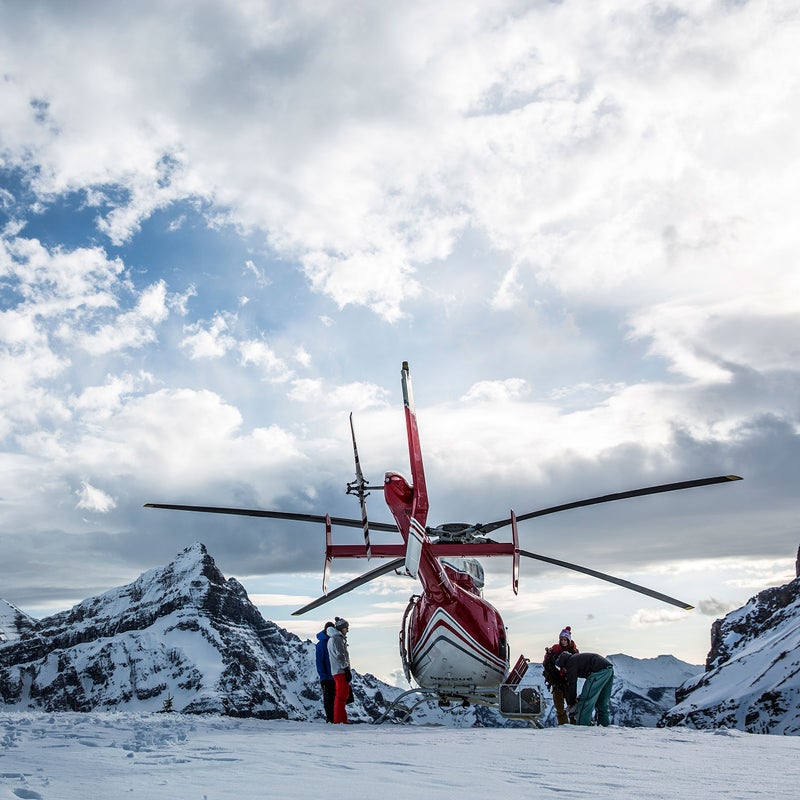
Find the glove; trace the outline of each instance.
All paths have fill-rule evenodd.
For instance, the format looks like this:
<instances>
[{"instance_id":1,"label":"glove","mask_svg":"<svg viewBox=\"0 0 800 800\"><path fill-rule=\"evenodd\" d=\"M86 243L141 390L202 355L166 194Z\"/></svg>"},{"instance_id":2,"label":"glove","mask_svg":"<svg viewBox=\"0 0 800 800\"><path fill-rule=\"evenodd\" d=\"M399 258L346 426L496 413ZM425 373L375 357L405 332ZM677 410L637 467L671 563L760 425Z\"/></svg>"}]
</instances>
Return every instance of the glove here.
<instances>
[{"instance_id":1,"label":"glove","mask_svg":"<svg viewBox=\"0 0 800 800\"><path fill-rule=\"evenodd\" d=\"M348 667L344 669L344 674L346 679L348 683L352 683L352 674L351 669Z\"/></svg>"}]
</instances>

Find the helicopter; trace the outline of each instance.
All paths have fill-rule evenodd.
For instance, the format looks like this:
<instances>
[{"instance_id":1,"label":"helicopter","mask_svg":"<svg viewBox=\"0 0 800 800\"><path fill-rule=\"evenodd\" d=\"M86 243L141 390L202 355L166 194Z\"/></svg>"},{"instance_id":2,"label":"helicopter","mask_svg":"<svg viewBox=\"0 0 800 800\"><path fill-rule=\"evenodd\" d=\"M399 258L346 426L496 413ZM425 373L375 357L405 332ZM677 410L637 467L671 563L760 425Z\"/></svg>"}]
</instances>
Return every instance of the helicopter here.
<instances>
[{"instance_id":1,"label":"helicopter","mask_svg":"<svg viewBox=\"0 0 800 800\"><path fill-rule=\"evenodd\" d=\"M358 497L361 519L269 510L149 503L145 507L187 511L250 516L325 524L326 543L321 596L292 613L302 615L392 571L418 580L422 592L412 595L403 615L399 639L402 664L407 681L418 684L395 701L412 692L436 695L440 704L483 705L497 708L507 717L534 720L541 712L541 699L535 688L520 686L529 660L521 655L510 670L510 652L504 622L499 612L483 598L484 573L479 558L507 555L512 561L512 591L518 593L521 556L583 573L689 611L693 606L663 593L599 571L520 548L518 527L520 522L572 509L637 497L741 480L737 475L726 475L658 485L580 500L516 515L512 509L508 517L487 523L450 523L428 526L429 501L408 361L402 363L401 378L411 476L410 483L400 472L386 471L383 486L369 486L361 470L352 415L350 423L355 463L355 480L346 484L346 493ZM327 583L333 558L392 559L329 592ZM396 524L370 521L367 514L366 496L380 489ZM365 544L333 544L332 526L361 528ZM402 544L371 544L370 531L400 533ZM506 526L511 528L511 542L496 542L488 535Z\"/></svg>"}]
</instances>

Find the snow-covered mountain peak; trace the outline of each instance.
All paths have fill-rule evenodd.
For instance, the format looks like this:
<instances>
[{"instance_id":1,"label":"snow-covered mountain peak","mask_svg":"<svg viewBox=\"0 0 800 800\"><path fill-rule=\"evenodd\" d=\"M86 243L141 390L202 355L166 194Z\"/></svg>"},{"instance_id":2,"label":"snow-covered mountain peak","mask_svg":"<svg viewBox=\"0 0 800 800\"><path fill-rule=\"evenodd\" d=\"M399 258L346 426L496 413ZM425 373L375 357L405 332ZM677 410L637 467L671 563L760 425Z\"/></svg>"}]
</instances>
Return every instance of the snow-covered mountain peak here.
<instances>
[{"instance_id":1,"label":"snow-covered mountain peak","mask_svg":"<svg viewBox=\"0 0 800 800\"><path fill-rule=\"evenodd\" d=\"M37 622L14 605L0 597L0 644L11 642L17 640L25 632L33 630L36 626Z\"/></svg>"},{"instance_id":2,"label":"snow-covered mountain peak","mask_svg":"<svg viewBox=\"0 0 800 800\"><path fill-rule=\"evenodd\" d=\"M238 581L226 580L203 545L195 542L164 567L147 571L129 584L88 599L68 610L39 621L36 631L0 647L0 698L10 707L55 710L84 710L126 707L156 710L170 697L176 710L229 712L239 716L307 718L318 714L320 698L307 688L316 679L312 645L264 620Z\"/></svg>"},{"instance_id":3,"label":"snow-covered mountain peak","mask_svg":"<svg viewBox=\"0 0 800 800\"><path fill-rule=\"evenodd\" d=\"M712 647L707 660L706 672L682 685L677 694L678 704L667 713L660 725L688 725L700 728L728 727L759 733L800 734L800 577L785 585L764 590L712 626Z\"/></svg>"},{"instance_id":4,"label":"snow-covered mountain peak","mask_svg":"<svg viewBox=\"0 0 800 800\"><path fill-rule=\"evenodd\" d=\"M196 542L179 553L174 560L165 566L147 571L141 575L132 583L101 595L99 599L111 600L117 595L133 599L137 603L145 603L154 601L162 601L170 597L177 599L182 598L190 603L198 601L210 585L220 585L225 583L225 579L203 543Z\"/></svg>"},{"instance_id":5,"label":"snow-covered mountain peak","mask_svg":"<svg viewBox=\"0 0 800 800\"><path fill-rule=\"evenodd\" d=\"M53 636L68 635L68 631L78 626L85 637L87 625L92 627L91 637L110 636L129 630L141 630L152 624L158 618L183 609L199 609L209 603L210 594L224 592L226 581L202 543L194 543L182 551L166 566L146 571L133 582L88 599L68 610L47 618L48 628Z\"/></svg>"},{"instance_id":6,"label":"snow-covered mountain peak","mask_svg":"<svg viewBox=\"0 0 800 800\"><path fill-rule=\"evenodd\" d=\"M634 686L643 687L666 686L676 686L697 675L701 674L703 670L702 665L692 665L678 659L672 655L661 655L650 658L636 658L623 654L614 654L607 657L613 662L616 678Z\"/></svg>"}]
</instances>

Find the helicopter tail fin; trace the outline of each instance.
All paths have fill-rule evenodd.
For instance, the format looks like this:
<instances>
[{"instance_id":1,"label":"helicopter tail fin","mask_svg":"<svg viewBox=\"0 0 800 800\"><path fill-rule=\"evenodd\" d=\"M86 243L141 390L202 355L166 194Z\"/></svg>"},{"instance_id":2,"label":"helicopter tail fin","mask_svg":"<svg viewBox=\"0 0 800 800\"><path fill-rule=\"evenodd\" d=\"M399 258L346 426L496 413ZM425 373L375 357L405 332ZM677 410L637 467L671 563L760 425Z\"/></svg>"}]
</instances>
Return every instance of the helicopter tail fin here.
<instances>
[{"instance_id":1,"label":"helicopter tail fin","mask_svg":"<svg viewBox=\"0 0 800 800\"><path fill-rule=\"evenodd\" d=\"M426 525L429 505L420 441L408 362L403 361L401 371L403 396L405 409L411 472L414 496L412 516L417 520L423 529Z\"/></svg>"}]
</instances>

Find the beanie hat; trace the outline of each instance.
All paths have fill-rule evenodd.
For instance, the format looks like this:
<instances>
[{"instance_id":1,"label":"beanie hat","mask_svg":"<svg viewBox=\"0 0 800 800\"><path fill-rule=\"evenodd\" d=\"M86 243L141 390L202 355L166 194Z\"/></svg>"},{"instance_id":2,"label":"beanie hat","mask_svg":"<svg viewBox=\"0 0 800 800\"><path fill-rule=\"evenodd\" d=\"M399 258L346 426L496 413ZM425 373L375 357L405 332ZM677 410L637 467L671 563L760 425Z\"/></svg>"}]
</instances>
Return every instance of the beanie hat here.
<instances>
[{"instance_id":1,"label":"beanie hat","mask_svg":"<svg viewBox=\"0 0 800 800\"><path fill-rule=\"evenodd\" d=\"M345 628L349 628L349 624L346 619L337 617L335 617L335 623L334 627L340 631Z\"/></svg>"},{"instance_id":2,"label":"beanie hat","mask_svg":"<svg viewBox=\"0 0 800 800\"><path fill-rule=\"evenodd\" d=\"M571 626L567 626L559 633L559 639L564 638L571 642L572 641L571 630Z\"/></svg>"},{"instance_id":3,"label":"beanie hat","mask_svg":"<svg viewBox=\"0 0 800 800\"><path fill-rule=\"evenodd\" d=\"M568 661L572 654L568 651L564 651L557 657L556 664L557 668L561 669L566 667Z\"/></svg>"}]
</instances>

